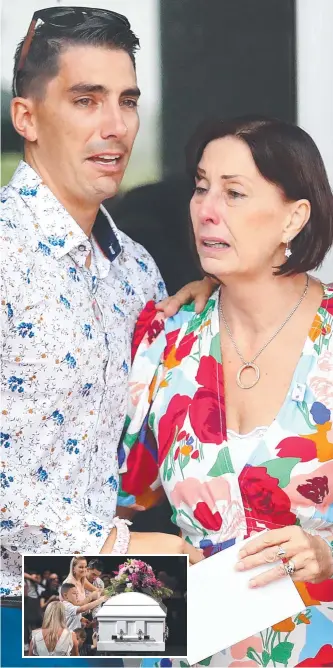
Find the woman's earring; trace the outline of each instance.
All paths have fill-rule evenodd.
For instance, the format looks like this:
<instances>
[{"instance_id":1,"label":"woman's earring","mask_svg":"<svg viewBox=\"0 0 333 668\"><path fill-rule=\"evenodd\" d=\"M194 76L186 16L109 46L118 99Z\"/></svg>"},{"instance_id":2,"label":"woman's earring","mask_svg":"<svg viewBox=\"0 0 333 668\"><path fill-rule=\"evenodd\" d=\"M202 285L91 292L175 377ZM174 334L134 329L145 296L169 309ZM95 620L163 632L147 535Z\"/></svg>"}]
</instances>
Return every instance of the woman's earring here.
<instances>
[{"instance_id":1,"label":"woman's earring","mask_svg":"<svg viewBox=\"0 0 333 668\"><path fill-rule=\"evenodd\" d=\"M290 241L288 241L285 249L285 255L288 259L292 254L292 252L290 248Z\"/></svg>"}]
</instances>

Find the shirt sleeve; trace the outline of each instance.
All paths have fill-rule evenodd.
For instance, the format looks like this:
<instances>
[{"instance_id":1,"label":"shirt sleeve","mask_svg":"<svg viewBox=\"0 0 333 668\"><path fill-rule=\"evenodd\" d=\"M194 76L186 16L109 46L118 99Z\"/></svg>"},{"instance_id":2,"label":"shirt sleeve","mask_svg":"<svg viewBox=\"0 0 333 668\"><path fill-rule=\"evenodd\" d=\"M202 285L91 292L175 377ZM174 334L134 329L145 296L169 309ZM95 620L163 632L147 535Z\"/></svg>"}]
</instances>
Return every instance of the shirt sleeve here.
<instances>
[{"instance_id":1,"label":"shirt sleeve","mask_svg":"<svg viewBox=\"0 0 333 668\"><path fill-rule=\"evenodd\" d=\"M50 485L45 485L45 482L37 482L27 488L25 473L17 467L15 471L15 485L13 492L11 484L5 488L2 505L2 546L9 551L44 553L50 552L55 553L88 552L92 554L99 552L103 545L109 533L109 528L102 523L99 519L88 513L86 509L74 503L70 504L61 499L59 492ZM9 472L7 476L9 482L12 477ZM24 493L17 494L17 490L24 490Z\"/></svg>"},{"instance_id":2,"label":"shirt sleeve","mask_svg":"<svg viewBox=\"0 0 333 668\"><path fill-rule=\"evenodd\" d=\"M163 493L159 476L157 443L154 434L154 417L151 408L162 370L161 363L166 345L166 338L164 324L164 315L156 311L154 303L149 301L138 320L133 339L132 352L133 362L130 380L130 393L128 405L128 409L123 437L118 449L118 455L120 478L118 500L118 505L129 507L137 505L148 508L156 504Z\"/></svg>"}]
</instances>

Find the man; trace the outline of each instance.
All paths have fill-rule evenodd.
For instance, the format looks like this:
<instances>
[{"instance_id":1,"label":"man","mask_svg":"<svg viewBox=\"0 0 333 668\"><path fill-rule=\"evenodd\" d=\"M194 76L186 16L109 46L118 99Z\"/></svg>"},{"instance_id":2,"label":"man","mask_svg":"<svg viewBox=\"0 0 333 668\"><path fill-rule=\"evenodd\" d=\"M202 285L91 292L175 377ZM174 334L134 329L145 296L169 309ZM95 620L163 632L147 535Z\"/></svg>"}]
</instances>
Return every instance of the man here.
<instances>
[{"instance_id":1,"label":"man","mask_svg":"<svg viewBox=\"0 0 333 668\"><path fill-rule=\"evenodd\" d=\"M116 448L123 428L126 409L131 340L136 318L148 299L157 301L167 295L159 272L149 253L118 230L100 202L116 194L128 162L139 125L137 106L139 95L135 70L135 51L139 44L126 18L104 10L58 7L36 12L25 40L17 48L14 69L12 115L14 127L24 140L24 158L2 196L3 256L2 271L2 332L3 342L2 441L5 458L2 482L6 494L2 507L3 591L10 596L20 595L20 552L111 552L117 533L108 527L115 513L118 483ZM176 536L146 535L150 541L142 551L183 552L183 542ZM180 293L166 314L171 315L180 305L200 292L196 284ZM132 533L130 549L138 554L146 536ZM2 614L3 624L14 629L18 619ZM204 303L211 286L202 286L200 301Z\"/></svg>"},{"instance_id":2,"label":"man","mask_svg":"<svg viewBox=\"0 0 333 668\"><path fill-rule=\"evenodd\" d=\"M103 570L103 563L97 559L93 559L88 562L87 569L87 578L92 585L101 589L104 589L104 583L101 577Z\"/></svg>"},{"instance_id":3,"label":"man","mask_svg":"<svg viewBox=\"0 0 333 668\"><path fill-rule=\"evenodd\" d=\"M47 585L44 591L41 595L40 602L41 609L44 611L47 606L50 602L59 600L59 593L60 583L59 576L55 573L51 573L47 581Z\"/></svg>"}]
</instances>

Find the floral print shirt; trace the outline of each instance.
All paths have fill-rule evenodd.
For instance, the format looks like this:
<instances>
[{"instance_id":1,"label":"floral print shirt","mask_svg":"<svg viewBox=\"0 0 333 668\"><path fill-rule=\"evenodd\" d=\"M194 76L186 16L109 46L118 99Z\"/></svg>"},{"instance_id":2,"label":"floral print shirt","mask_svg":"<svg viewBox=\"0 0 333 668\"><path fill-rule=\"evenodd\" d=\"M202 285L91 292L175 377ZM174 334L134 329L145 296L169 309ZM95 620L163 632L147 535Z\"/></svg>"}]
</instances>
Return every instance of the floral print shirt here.
<instances>
[{"instance_id":1,"label":"floral print shirt","mask_svg":"<svg viewBox=\"0 0 333 668\"><path fill-rule=\"evenodd\" d=\"M154 504L163 487L172 508L172 519L188 542L203 549L206 557L226 548L256 532L291 525L300 525L307 531L333 542L333 285L323 287L323 299L309 332L286 397L273 423L260 431L259 438L240 439L228 437L224 402L223 361L221 354L218 311L219 291L215 292L201 315L194 314L193 307L184 307L174 318L166 320L149 304L140 316L134 338L135 357L130 378L130 396L126 432L119 450L121 481L119 502L128 505L135 503L147 507ZM200 663L209 666L314 666L333 665L333 578L320 584L300 583L296 584L304 601L304 612L281 622ZM174 658L168 665L187 665ZM141 665L150 665L146 659Z\"/></svg>"},{"instance_id":2,"label":"floral print shirt","mask_svg":"<svg viewBox=\"0 0 333 668\"><path fill-rule=\"evenodd\" d=\"M1 218L2 232L2 369L1 392L2 499L3 595L19 594L21 581L19 552L54 553L88 552L97 555L109 532L108 527L115 513L118 484L117 446L123 428L127 403L127 387L132 336L137 316L149 299L159 300L166 295L165 287L155 263L142 247L117 230L106 210L101 206L90 240L29 165L21 162L9 185L2 190ZM91 268L84 267L89 251L91 255Z\"/></svg>"}]
</instances>

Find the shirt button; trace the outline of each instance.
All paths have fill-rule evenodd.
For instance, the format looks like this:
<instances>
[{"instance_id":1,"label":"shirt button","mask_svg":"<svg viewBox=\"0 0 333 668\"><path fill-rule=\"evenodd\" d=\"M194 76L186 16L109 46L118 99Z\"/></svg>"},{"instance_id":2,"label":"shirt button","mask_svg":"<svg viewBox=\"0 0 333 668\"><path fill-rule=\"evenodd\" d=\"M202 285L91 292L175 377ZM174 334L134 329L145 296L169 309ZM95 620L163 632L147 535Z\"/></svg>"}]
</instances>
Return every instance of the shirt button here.
<instances>
[{"instance_id":1,"label":"shirt button","mask_svg":"<svg viewBox=\"0 0 333 668\"><path fill-rule=\"evenodd\" d=\"M79 251L84 252L86 249L85 245L81 244L78 246Z\"/></svg>"}]
</instances>

